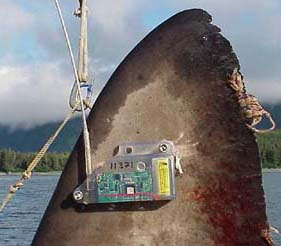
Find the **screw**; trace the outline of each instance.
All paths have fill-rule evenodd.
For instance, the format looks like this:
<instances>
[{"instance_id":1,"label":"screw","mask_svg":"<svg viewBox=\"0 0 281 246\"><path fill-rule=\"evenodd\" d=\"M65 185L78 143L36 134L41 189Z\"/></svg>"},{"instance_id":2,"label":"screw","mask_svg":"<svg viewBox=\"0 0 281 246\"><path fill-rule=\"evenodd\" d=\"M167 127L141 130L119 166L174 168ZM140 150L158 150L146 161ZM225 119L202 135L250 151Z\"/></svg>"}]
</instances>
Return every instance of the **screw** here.
<instances>
[{"instance_id":1,"label":"screw","mask_svg":"<svg viewBox=\"0 0 281 246\"><path fill-rule=\"evenodd\" d=\"M131 154L133 150L132 149L131 147L127 147L126 149L126 153L129 154Z\"/></svg>"},{"instance_id":2,"label":"screw","mask_svg":"<svg viewBox=\"0 0 281 246\"><path fill-rule=\"evenodd\" d=\"M79 191L74 191L73 194L73 198L77 201L79 201L83 199L83 193L82 192L78 190Z\"/></svg>"},{"instance_id":3,"label":"screw","mask_svg":"<svg viewBox=\"0 0 281 246\"><path fill-rule=\"evenodd\" d=\"M139 171L144 171L146 168L146 164L143 162L139 162L138 161L137 168Z\"/></svg>"},{"instance_id":4,"label":"screw","mask_svg":"<svg viewBox=\"0 0 281 246\"><path fill-rule=\"evenodd\" d=\"M162 152L167 152L168 148L168 145L166 143L162 143L161 145L160 143L159 150Z\"/></svg>"}]
</instances>

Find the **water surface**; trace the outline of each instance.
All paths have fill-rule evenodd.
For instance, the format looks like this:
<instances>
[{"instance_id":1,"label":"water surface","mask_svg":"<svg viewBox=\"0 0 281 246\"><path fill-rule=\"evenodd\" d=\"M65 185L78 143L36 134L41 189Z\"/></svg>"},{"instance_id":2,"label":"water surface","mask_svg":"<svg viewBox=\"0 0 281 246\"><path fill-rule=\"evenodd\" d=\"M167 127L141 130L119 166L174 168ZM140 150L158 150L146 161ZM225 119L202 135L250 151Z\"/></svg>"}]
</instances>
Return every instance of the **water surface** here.
<instances>
[{"instance_id":1,"label":"water surface","mask_svg":"<svg viewBox=\"0 0 281 246\"><path fill-rule=\"evenodd\" d=\"M48 175L44 176L33 176L30 180L25 183L24 188L18 191L11 203L9 203L4 212L0 214L0 246L26 246L30 245L47 205L59 178L59 175ZM266 191L267 211L270 224L281 231L281 190L280 186L281 182L281 172L268 172L263 174L265 193ZM19 178L15 176L0 176L0 200L2 200L6 193L7 187L16 181ZM281 246L281 238L280 234L273 234L277 246Z\"/></svg>"}]
</instances>

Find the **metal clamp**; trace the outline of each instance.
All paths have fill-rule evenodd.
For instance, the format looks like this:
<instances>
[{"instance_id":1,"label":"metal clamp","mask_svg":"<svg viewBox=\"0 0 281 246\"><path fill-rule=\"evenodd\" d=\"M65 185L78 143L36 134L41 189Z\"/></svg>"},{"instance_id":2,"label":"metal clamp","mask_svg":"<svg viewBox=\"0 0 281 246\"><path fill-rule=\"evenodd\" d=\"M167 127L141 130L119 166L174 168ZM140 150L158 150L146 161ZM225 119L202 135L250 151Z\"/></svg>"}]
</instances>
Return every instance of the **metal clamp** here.
<instances>
[{"instance_id":1,"label":"metal clamp","mask_svg":"<svg viewBox=\"0 0 281 246\"><path fill-rule=\"evenodd\" d=\"M84 99L83 97L84 109L90 108L91 101L93 92L93 82L89 83L83 82L80 83L80 88L86 88L87 90L86 96ZM79 102L78 89L77 85L75 82L72 88L69 100L69 104L72 109L77 105L77 102ZM81 111L82 109L80 103L76 110L77 111Z\"/></svg>"}]
</instances>

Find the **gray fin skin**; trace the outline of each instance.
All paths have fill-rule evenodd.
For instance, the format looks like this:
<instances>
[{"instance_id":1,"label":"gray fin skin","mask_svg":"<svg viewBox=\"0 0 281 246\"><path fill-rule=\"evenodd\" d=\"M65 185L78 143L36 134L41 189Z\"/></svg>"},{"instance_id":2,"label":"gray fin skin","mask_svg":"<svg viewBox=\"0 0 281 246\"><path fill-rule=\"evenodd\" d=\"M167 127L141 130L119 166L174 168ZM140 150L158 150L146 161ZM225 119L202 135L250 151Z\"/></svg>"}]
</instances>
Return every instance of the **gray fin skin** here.
<instances>
[{"instance_id":1,"label":"gray fin skin","mask_svg":"<svg viewBox=\"0 0 281 246\"><path fill-rule=\"evenodd\" d=\"M81 209L76 207L72 199L72 192L85 179L84 156L82 136L78 141L67 163L33 241L32 245L43 246L47 245L58 246L84 246L88 245L107 246L184 246L191 245L260 246L271 245L267 221L260 160L255 136L246 125L246 121L241 115L241 111L236 94L229 84L229 77L235 69L239 69L239 62L229 42L220 33L220 29L211 23L211 16L199 8L181 12L167 20L148 35L133 49L116 70L99 96L88 118L92 152L93 167L97 168L106 160L110 159L116 146L124 142L159 141L165 139L175 143L181 158L181 165L184 173L176 177L176 199L170 202L142 204L144 210L138 211L139 204L127 203L116 206L115 211L109 211L107 206L103 205Z\"/></svg>"}]
</instances>

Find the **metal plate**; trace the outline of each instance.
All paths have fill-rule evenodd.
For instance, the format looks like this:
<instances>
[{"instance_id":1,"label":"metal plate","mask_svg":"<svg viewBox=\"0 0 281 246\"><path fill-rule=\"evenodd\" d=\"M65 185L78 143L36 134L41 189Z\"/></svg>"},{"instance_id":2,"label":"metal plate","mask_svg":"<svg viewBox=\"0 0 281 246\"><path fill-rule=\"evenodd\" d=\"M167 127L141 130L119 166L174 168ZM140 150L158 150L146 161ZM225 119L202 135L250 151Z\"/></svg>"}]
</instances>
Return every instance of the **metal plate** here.
<instances>
[{"instance_id":1,"label":"metal plate","mask_svg":"<svg viewBox=\"0 0 281 246\"><path fill-rule=\"evenodd\" d=\"M127 143L119 145L116 149L118 151L111 160L106 162L103 166L87 177L85 181L73 192L73 197L76 202L81 204L110 203L126 202L171 200L175 198L175 183L174 179L176 155L173 143L168 141L161 141L153 143Z\"/></svg>"}]
</instances>

